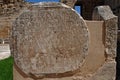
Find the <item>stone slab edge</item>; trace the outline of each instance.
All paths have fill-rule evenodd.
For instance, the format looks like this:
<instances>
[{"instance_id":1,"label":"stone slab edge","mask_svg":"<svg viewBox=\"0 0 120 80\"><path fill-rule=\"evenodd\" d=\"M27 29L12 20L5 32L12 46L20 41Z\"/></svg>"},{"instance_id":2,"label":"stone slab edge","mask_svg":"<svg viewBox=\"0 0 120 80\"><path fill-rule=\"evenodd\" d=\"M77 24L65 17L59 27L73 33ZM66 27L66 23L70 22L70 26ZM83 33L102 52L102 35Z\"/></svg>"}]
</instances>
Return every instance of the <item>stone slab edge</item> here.
<instances>
[{"instance_id":1,"label":"stone slab edge","mask_svg":"<svg viewBox=\"0 0 120 80\"><path fill-rule=\"evenodd\" d=\"M117 40L117 36L118 24L118 17L114 15L112 11L109 6L99 6L95 7L95 8L93 12L93 20L104 20L105 37L104 42L105 40L104 46L105 44L105 51L107 59L114 59L116 56Z\"/></svg>"}]
</instances>

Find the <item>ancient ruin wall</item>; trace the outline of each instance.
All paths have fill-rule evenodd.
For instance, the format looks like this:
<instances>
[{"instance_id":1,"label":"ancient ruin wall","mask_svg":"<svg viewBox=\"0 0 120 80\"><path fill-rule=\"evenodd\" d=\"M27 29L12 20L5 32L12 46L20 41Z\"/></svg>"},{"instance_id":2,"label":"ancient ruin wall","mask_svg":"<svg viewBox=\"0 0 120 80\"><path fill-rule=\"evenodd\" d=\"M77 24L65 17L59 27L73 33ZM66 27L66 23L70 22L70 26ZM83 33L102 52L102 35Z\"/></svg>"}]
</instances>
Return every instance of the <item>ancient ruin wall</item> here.
<instances>
[{"instance_id":1,"label":"ancient ruin wall","mask_svg":"<svg viewBox=\"0 0 120 80\"><path fill-rule=\"evenodd\" d=\"M24 0L4 0L0 1L0 16L5 15L6 17L11 14L14 14L14 12L18 12L20 8L24 6Z\"/></svg>"},{"instance_id":2,"label":"ancient ruin wall","mask_svg":"<svg viewBox=\"0 0 120 80\"><path fill-rule=\"evenodd\" d=\"M4 41L4 39L6 43L6 39L8 43L9 42L10 32L12 25L13 22L17 16L18 15L21 13L24 8L26 8L25 5L27 6L26 3L25 4L23 0L1 0L0 3L0 39L0 43L3 43L1 41Z\"/></svg>"}]
</instances>

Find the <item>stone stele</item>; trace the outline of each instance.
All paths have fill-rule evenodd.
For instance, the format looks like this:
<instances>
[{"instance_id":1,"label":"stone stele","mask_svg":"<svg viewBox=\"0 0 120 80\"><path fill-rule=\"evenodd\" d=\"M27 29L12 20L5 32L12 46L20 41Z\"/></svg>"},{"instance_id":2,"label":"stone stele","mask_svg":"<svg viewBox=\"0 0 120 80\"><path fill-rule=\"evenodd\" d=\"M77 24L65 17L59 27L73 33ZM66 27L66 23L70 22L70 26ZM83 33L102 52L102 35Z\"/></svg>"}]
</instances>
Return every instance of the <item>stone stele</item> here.
<instances>
[{"instance_id":1,"label":"stone stele","mask_svg":"<svg viewBox=\"0 0 120 80\"><path fill-rule=\"evenodd\" d=\"M11 37L11 50L13 54L15 63L18 68L28 76L34 76L39 78L39 76L51 75L53 74L57 75L65 73L71 73L75 71L80 68L84 61L85 57L88 52L88 40L89 40L87 27L82 17L76 13L73 9L61 3L36 3L38 4L33 4L29 9L24 11L15 21L13 25Z\"/></svg>"}]
</instances>

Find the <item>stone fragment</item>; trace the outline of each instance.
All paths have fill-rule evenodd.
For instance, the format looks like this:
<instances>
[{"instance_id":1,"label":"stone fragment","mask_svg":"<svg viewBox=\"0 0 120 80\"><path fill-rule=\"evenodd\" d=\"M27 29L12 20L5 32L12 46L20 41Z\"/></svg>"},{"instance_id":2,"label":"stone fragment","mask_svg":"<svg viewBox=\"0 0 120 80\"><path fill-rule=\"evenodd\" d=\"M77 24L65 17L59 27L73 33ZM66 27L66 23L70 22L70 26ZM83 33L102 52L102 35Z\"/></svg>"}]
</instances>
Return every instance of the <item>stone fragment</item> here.
<instances>
[{"instance_id":1,"label":"stone fragment","mask_svg":"<svg viewBox=\"0 0 120 80\"><path fill-rule=\"evenodd\" d=\"M115 80L116 69L115 64L116 66L116 62L114 61L109 61L111 62L106 62L93 76L89 79L86 80Z\"/></svg>"},{"instance_id":2,"label":"stone fragment","mask_svg":"<svg viewBox=\"0 0 120 80\"><path fill-rule=\"evenodd\" d=\"M73 8L75 4L77 1L78 0L61 0L59 1L71 7L72 8Z\"/></svg>"},{"instance_id":3,"label":"stone fragment","mask_svg":"<svg viewBox=\"0 0 120 80\"><path fill-rule=\"evenodd\" d=\"M115 58L116 57L116 53L117 41L117 34L118 24L117 26L118 22L118 17L113 14L109 6L98 6L94 9L93 16L93 20L104 20L105 26L105 49L106 47L105 51L108 59L109 58Z\"/></svg>"},{"instance_id":4,"label":"stone fragment","mask_svg":"<svg viewBox=\"0 0 120 80\"><path fill-rule=\"evenodd\" d=\"M28 76L34 78L49 77L62 76L62 74L70 75L76 72L80 67L83 63L88 52L88 32L87 27L82 17L75 12L77 11L75 11L69 7L65 6L64 4L58 3L39 3L32 5L29 9L24 11L16 20L13 25L11 39L11 50L13 54L15 63L18 68L24 73Z\"/></svg>"}]
</instances>

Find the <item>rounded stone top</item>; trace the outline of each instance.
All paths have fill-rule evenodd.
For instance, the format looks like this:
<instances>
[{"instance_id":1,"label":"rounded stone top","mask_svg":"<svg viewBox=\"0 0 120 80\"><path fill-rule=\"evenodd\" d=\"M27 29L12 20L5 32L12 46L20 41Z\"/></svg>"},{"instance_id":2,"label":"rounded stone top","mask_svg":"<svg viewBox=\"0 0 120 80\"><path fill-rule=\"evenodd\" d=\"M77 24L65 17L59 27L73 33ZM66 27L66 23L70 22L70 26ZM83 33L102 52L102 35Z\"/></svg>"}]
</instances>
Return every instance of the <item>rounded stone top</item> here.
<instances>
[{"instance_id":1,"label":"rounded stone top","mask_svg":"<svg viewBox=\"0 0 120 80\"><path fill-rule=\"evenodd\" d=\"M39 7L37 6L42 7L65 7L63 6L67 7L69 7L64 4L59 2L38 2L40 3L36 3L32 4L32 8L34 5L34 7L36 6Z\"/></svg>"},{"instance_id":2,"label":"rounded stone top","mask_svg":"<svg viewBox=\"0 0 120 80\"><path fill-rule=\"evenodd\" d=\"M114 15L110 7L105 5L106 6L99 6L95 7L94 11L93 12L93 19L96 20L107 20L118 17Z\"/></svg>"},{"instance_id":3,"label":"rounded stone top","mask_svg":"<svg viewBox=\"0 0 120 80\"><path fill-rule=\"evenodd\" d=\"M15 63L20 70L26 74L26 75L31 76L31 74L39 78L39 76L44 75L44 76L53 74L57 75L66 73L67 74L71 73L75 71L80 68L84 61L85 57L88 52L88 32L87 27L82 17L75 12L72 8L63 6L62 5L61 3L41 3L36 5L39 5L37 6L33 5L27 10L22 13L16 20L13 25L12 33L11 38L11 50L13 54L15 62ZM47 4L47 8L40 8L46 6ZM61 7L60 9L58 5L62 6Z\"/></svg>"}]
</instances>

